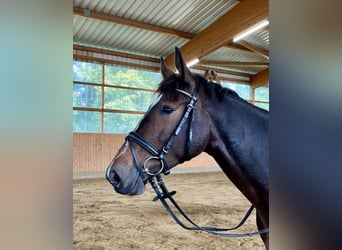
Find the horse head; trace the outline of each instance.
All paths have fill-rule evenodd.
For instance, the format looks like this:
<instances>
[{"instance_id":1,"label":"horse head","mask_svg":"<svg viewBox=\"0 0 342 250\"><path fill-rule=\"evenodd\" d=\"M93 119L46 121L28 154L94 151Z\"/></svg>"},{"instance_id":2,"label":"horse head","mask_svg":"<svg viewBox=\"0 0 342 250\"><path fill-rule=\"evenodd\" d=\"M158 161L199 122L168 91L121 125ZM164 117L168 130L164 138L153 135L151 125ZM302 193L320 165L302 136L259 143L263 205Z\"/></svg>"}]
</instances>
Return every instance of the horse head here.
<instances>
[{"instance_id":1,"label":"horse head","mask_svg":"<svg viewBox=\"0 0 342 250\"><path fill-rule=\"evenodd\" d=\"M159 84L157 91L159 95L157 99L150 107L134 131L128 134L125 142L121 147L107 169L106 174L107 179L118 193L130 195L142 194L144 191L144 187L148 179L157 174L162 173L167 174L169 170L178 164L191 159L203 151L207 144L209 136L209 126L207 114L203 108L204 104L201 99L200 85L198 81L205 81L202 77L193 75L190 71L182 57L180 50L176 47L175 54L175 64L178 72L174 73L165 63L161 58L161 72L164 80Z\"/></svg>"}]
</instances>

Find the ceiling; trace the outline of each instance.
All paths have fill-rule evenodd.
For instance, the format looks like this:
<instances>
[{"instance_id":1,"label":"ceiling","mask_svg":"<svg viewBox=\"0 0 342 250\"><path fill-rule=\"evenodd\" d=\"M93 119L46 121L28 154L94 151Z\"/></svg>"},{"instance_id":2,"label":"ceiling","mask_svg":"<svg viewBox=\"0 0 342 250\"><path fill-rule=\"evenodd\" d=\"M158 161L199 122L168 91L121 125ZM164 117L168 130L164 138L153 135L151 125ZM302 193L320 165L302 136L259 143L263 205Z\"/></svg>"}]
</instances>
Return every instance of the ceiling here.
<instances>
[{"instance_id":1,"label":"ceiling","mask_svg":"<svg viewBox=\"0 0 342 250\"><path fill-rule=\"evenodd\" d=\"M249 35L236 43L232 42L233 37L263 20L268 19L268 1L260 0L243 0L239 1L231 0L73 0L73 32L74 46L84 46L99 49L119 52L151 58L158 59L162 56L166 58L166 62L173 68L173 54L175 46L181 48L184 59L188 62L195 58L199 58L200 62L193 68L206 69L212 69L230 74L254 76L269 69L269 33L268 26Z\"/></svg>"}]
</instances>

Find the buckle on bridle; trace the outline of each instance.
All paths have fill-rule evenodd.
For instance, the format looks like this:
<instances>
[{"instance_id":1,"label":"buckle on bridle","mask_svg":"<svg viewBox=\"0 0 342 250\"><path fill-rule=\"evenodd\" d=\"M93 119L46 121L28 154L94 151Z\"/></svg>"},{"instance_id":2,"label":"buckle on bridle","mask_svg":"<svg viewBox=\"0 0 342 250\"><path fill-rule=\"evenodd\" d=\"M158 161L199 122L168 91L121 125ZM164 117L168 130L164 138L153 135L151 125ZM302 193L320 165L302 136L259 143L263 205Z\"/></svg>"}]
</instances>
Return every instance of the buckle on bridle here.
<instances>
[{"instance_id":1,"label":"buckle on bridle","mask_svg":"<svg viewBox=\"0 0 342 250\"><path fill-rule=\"evenodd\" d=\"M168 154L168 151L164 146L162 150L165 154Z\"/></svg>"}]
</instances>

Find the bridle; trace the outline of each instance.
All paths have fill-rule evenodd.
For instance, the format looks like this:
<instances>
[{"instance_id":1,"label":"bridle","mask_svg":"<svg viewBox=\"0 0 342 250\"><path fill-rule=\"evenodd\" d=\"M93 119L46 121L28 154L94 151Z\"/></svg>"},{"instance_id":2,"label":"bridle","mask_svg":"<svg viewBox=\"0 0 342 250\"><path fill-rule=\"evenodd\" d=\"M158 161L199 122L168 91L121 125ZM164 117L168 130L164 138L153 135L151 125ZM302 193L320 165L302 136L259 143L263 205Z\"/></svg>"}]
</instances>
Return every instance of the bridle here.
<instances>
[{"instance_id":1,"label":"bridle","mask_svg":"<svg viewBox=\"0 0 342 250\"><path fill-rule=\"evenodd\" d=\"M242 226L254 209L253 204L249 209L238 225L230 228L203 227L198 225L189 218L172 197L176 193L175 191L169 192L161 176L161 172L166 175L170 173L170 169L164 159L166 155L167 155L175 140L188 120L189 120L188 126L187 139L185 145L185 157L189 156L191 142L192 140L192 133L194 117L194 110L199 92L200 84L197 84L193 93L192 94L180 89L176 89L175 91L184 95L190 99L187 105L182 117L179 122L174 131L161 149L158 149L133 130L127 135L126 140L128 143L137 169L139 173L139 175L135 183L136 184L140 176L145 184L149 181L157 196L152 200L155 201L160 200L163 205L172 218L183 228L189 230L200 230L212 234L227 237L243 237L263 234L269 232L268 228L257 231L258 232L232 234L228 233L221 233L224 231L228 231L236 229ZM143 165L141 165L132 142L136 143L141 147L152 155L152 156L145 160ZM180 213L192 226L186 226L175 214L165 199L169 199L174 206ZM151 172L148 166L150 161L160 161L160 167L157 171Z\"/></svg>"},{"instance_id":2,"label":"bridle","mask_svg":"<svg viewBox=\"0 0 342 250\"><path fill-rule=\"evenodd\" d=\"M189 123L186 144L185 145L185 157L189 156L190 147L192 139L192 135L194 116L194 109L197 99L199 91L199 83L195 89L193 94L190 94L185 91L180 89L176 89L176 92L180 93L186 96L190 99L189 103L187 105L182 117L179 122L174 131L164 145L160 150L158 149L133 130L127 135L126 140L128 142L137 170L138 168L139 176L143 179L144 185L151 178L162 173L166 175L170 173L170 169L164 159L166 155L167 155L175 140L188 120L189 120ZM135 150L132 141L136 143L152 155L151 157L147 158L142 166L139 161ZM151 172L148 166L150 161L160 161L160 167L158 171ZM150 178L145 177L145 172Z\"/></svg>"}]
</instances>

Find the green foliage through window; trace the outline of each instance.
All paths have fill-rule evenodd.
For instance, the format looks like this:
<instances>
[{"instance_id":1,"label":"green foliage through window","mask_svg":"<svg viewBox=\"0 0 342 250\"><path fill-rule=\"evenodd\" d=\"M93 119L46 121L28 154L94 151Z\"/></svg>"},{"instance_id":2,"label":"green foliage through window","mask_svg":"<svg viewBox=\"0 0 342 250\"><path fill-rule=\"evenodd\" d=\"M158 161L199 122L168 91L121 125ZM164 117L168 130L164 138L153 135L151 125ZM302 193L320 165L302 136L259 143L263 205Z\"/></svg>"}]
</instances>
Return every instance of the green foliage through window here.
<instances>
[{"instance_id":1,"label":"green foliage through window","mask_svg":"<svg viewBox=\"0 0 342 250\"><path fill-rule=\"evenodd\" d=\"M154 92L162 78L160 73L116 66L93 63L74 61L73 68L73 104L74 108L73 123L73 132L100 133L126 133L133 129L146 111L153 100L154 96ZM104 71L104 77L102 77L102 68ZM113 109L113 112L108 111ZM132 114L132 111L137 113Z\"/></svg>"},{"instance_id":2,"label":"green foliage through window","mask_svg":"<svg viewBox=\"0 0 342 250\"><path fill-rule=\"evenodd\" d=\"M97 83L101 83L102 79L102 66L101 64L91 63L86 62L74 61L73 66L73 80L75 81L86 82Z\"/></svg>"},{"instance_id":3,"label":"green foliage through window","mask_svg":"<svg viewBox=\"0 0 342 250\"><path fill-rule=\"evenodd\" d=\"M105 112L104 115L104 133L126 134L135 128L135 127L141 119L142 119L143 115L129 114L111 113Z\"/></svg>"},{"instance_id":4,"label":"green foliage through window","mask_svg":"<svg viewBox=\"0 0 342 250\"><path fill-rule=\"evenodd\" d=\"M228 82L223 81L222 84L223 87L229 88L233 90L242 98L246 100L250 100L251 89L249 85L245 84L239 84Z\"/></svg>"},{"instance_id":5,"label":"green foliage through window","mask_svg":"<svg viewBox=\"0 0 342 250\"><path fill-rule=\"evenodd\" d=\"M73 113L73 131L76 132L85 132L96 133L100 133L101 129L101 114L100 112L96 112L84 111L74 110Z\"/></svg>"},{"instance_id":6,"label":"green foliage through window","mask_svg":"<svg viewBox=\"0 0 342 250\"><path fill-rule=\"evenodd\" d=\"M107 109L125 110L132 111L146 111L149 105L152 101L153 92L147 91L140 91L128 89L124 89L108 87L104 87L104 108Z\"/></svg>"},{"instance_id":7,"label":"green foliage through window","mask_svg":"<svg viewBox=\"0 0 342 250\"><path fill-rule=\"evenodd\" d=\"M258 106L259 107L264 109L269 110L269 88L267 87L259 87L254 90L254 105Z\"/></svg>"},{"instance_id":8,"label":"green foliage through window","mask_svg":"<svg viewBox=\"0 0 342 250\"><path fill-rule=\"evenodd\" d=\"M111 85L131 87L138 88L148 89L152 90L156 89L158 84L162 80L160 72L154 72L134 69L117 66L105 65L105 84Z\"/></svg>"},{"instance_id":9,"label":"green foliage through window","mask_svg":"<svg viewBox=\"0 0 342 250\"><path fill-rule=\"evenodd\" d=\"M101 87L99 86L93 86L81 84L74 84L73 87L73 106L76 107L100 108L101 108Z\"/></svg>"},{"instance_id":10,"label":"green foliage through window","mask_svg":"<svg viewBox=\"0 0 342 250\"><path fill-rule=\"evenodd\" d=\"M268 102L269 100L269 88L267 87L258 87L260 88L256 88L254 94L255 96L254 97L255 101L264 101Z\"/></svg>"},{"instance_id":11,"label":"green foliage through window","mask_svg":"<svg viewBox=\"0 0 342 250\"><path fill-rule=\"evenodd\" d=\"M107 133L126 134L135 128L137 124L142 118L144 113L155 98L154 91L162 79L160 72L153 72L145 70L141 70L119 66L107 65L99 63L94 63L74 61L73 66L73 104L74 108L73 115L73 131L80 133ZM251 89L249 85L229 82L222 82L222 86L230 88L237 92L241 98L250 101ZM255 90L255 105L256 105L268 110L269 106L268 101L268 88L261 87Z\"/></svg>"}]
</instances>

